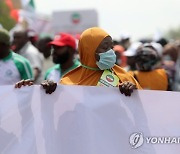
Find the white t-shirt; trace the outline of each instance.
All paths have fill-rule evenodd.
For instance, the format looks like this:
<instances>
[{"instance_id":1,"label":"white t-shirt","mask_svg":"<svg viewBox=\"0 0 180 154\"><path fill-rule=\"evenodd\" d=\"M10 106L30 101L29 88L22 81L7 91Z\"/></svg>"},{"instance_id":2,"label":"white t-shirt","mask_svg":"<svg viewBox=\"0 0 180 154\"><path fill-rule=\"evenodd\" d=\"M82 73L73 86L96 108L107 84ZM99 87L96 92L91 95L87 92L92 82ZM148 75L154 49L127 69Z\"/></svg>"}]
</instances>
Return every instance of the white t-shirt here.
<instances>
[{"instance_id":1,"label":"white t-shirt","mask_svg":"<svg viewBox=\"0 0 180 154\"><path fill-rule=\"evenodd\" d=\"M21 56L13 52L9 52L11 53L6 57L5 58L0 60L0 85L10 85L14 84L19 81L23 79L33 79L32 69L28 60Z\"/></svg>"},{"instance_id":2,"label":"white t-shirt","mask_svg":"<svg viewBox=\"0 0 180 154\"><path fill-rule=\"evenodd\" d=\"M38 78L35 82L35 83L39 83L41 82L43 77L42 76L43 63L44 59L43 55L39 52L37 48L33 46L30 42L29 42L25 44L23 48L19 51L19 54L28 59L29 60L31 65L33 69L36 68L38 68L41 73L40 73Z\"/></svg>"}]
</instances>

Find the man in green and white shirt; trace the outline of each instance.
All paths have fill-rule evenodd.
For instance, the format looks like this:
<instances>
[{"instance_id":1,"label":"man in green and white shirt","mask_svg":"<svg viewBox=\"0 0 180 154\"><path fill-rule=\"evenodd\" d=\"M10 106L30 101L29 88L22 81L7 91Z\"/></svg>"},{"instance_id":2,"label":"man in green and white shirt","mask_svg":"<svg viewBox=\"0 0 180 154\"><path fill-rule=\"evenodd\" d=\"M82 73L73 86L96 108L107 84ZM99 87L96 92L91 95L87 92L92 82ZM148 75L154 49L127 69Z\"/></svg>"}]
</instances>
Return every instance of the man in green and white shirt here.
<instances>
[{"instance_id":1,"label":"man in green and white shirt","mask_svg":"<svg viewBox=\"0 0 180 154\"><path fill-rule=\"evenodd\" d=\"M74 59L74 55L76 52L76 42L74 37L68 34L67 34L64 33L59 36L55 37L55 38L52 42L48 43L52 46L52 51L53 61L56 65L51 68L46 72L45 76L45 80L52 80L55 82L59 82L61 77L70 71L74 69L79 66L80 66L80 62L79 61Z\"/></svg>"},{"instance_id":2,"label":"man in green and white shirt","mask_svg":"<svg viewBox=\"0 0 180 154\"><path fill-rule=\"evenodd\" d=\"M17 54L10 50L10 39L8 31L7 31L4 29L0 29L0 85L10 85L14 84L19 81L23 79L33 79L32 69L28 60L25 58Z\"/></svg>"}]
</instances>

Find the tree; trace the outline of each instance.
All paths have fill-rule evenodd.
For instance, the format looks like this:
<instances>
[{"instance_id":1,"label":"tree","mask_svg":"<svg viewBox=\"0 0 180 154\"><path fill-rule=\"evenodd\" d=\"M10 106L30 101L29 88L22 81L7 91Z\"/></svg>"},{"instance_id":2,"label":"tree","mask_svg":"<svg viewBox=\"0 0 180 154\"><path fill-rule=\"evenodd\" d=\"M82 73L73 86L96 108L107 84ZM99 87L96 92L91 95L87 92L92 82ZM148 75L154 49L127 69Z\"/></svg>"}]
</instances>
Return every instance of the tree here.
<instances>
[{"instance_id":1,"label":"tree","mask_svg":"<svg viewBox=\"0 0 180 154\"><path fill-rule=\"evenodd\" d=\"M170 29L167 33L167 35L170 39L174 39L175 40L180 39L180 26L178 26L178 27Z\"/></svg>"},{"instance_id":2,"label":"tree","mask_svg":"<svg viewBox=\"0 0 180 154\"><path fill-rule=\"evenodd\" d=\"M0 23L5 29L9 30L13 28L15 26L16 22L10 15L10 10L6 4L5 3L5 2L0 0Z\"/></svg>"}]
</instances>

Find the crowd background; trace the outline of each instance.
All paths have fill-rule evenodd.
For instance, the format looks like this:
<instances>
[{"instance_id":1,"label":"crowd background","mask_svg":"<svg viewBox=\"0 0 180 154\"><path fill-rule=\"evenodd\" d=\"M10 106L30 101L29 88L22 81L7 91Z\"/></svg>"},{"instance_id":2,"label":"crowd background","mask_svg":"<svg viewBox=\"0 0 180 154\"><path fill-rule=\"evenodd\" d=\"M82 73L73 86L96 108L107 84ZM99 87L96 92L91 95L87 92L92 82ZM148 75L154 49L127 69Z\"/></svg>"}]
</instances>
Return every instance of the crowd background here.
<instances>
[{"instance_id":1,"label":"crowd background","mask_svg":"<svg viewBox=\"0 0 180 154\"><path fill-rule=\"evenodd\" d=\"M18 81L24 79L30 79L34 80L36 84L40 84L44 80L52 80L57 82L68 72L81 65L79 61L78 50L78 45L79 35L73 35L66 33L58 33L54 35L51 34L42 36L42 35L32 29L28 28L27 24L24 20L19 22L19 14L18 10L13 8L12 1L0 1L0 51L5 51L0 53L0 85L14 84ZM116 54L116 64L123 68L127 71L139 82L143 89L160 90L180 91L180 35L179 28L168 32L168 37L162 34L157 37L150 37L139 39L135 41L131 38L131 34L126 33L119 35L119 38L113 39L113 47L112 47ZM33 1L29 1L29 5L26 9L31 11L34 7Z\"/></svg>"}]
</instances>

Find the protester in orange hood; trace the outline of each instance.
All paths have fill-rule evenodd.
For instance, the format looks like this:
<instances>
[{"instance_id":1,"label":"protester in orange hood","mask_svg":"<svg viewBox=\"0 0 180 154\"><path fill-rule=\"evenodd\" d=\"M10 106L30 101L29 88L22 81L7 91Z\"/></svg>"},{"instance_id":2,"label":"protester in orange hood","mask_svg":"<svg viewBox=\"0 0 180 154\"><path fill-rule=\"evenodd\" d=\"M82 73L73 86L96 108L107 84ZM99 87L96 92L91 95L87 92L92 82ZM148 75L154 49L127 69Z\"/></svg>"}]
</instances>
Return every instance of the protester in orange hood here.
<instances>
[{"instance_id":1,"label":"protester in orange hood","mask_svg":"<svg viewBox=\"0 0 180 154\"><path fill-rule=\"evenodd\" d=\"M112 39L109 34L108 34L103 30L99 28L95 27L87 29L83 32L79 41L78 49L80 57L80 61L82 65L74 70L68 73L61 79L61 83L63 84L70 85L81 85L96 86L102 75L105 69L106 70L112 70L120 80L119 82L122 83L126 81L130 81L131 83L135 84L137 88L141 88L140 87L136 80L130 75L126 72L120 67L116 65L115 66L116 56L114 62L112 66L108 67L108 63L112 63L113 60L111 60L106 57L107 58L106 60L108 61L104 62L104 66L100 66L101 61L103 56L108 53L112 52L112 55L109 55L109 57L113 57L115 54L113 56L112 43Z\"/></svg>"}]
</instances>

